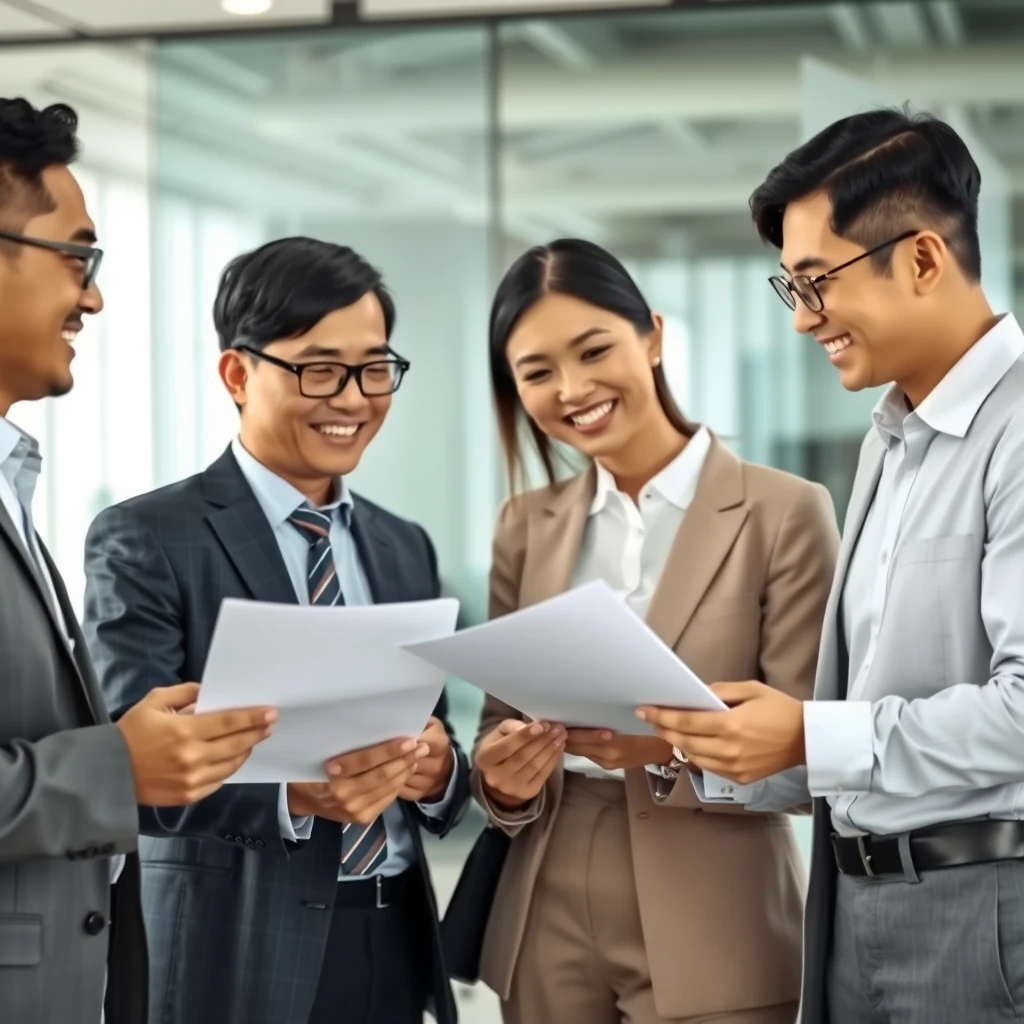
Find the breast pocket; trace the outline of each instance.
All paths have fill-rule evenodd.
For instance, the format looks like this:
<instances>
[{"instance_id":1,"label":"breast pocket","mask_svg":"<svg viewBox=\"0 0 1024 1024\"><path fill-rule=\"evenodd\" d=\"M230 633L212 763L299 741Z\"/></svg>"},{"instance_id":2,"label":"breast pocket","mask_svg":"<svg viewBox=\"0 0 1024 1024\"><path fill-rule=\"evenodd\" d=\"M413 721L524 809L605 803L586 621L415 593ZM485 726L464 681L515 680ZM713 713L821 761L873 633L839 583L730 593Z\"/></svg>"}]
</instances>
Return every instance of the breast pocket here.
<instances>
[{"instance_id":1,"label":"breast pocket","mask_svg":"<svg viewBox=\"0 0 1024 1024\"><path fill-rule=\"evenodd\" d=\"M956 681L969 677L975 668L973 661L982 640L980 633L980 547L973 533L915 540L898 547L886 602L883 627L889 633L886 660L895 678L901 679L901 692L909 698L929 696Z\"/></svg>"}]
</instances>

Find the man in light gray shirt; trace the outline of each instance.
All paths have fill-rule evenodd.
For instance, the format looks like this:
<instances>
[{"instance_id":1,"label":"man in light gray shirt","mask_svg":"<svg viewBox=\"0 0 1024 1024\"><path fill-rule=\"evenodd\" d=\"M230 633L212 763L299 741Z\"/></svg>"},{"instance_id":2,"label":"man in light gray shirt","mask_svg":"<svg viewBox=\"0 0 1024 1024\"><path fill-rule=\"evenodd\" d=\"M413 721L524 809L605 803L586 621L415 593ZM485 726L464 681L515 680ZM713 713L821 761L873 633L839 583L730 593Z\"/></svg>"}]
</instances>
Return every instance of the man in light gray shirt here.
<instances>
[{"instance_id":1,"label":"man in light gray shirt","mask_svg":"<svg viewBox=\"0 0 1024 1024\"><path fill-rule=\"evenodd\" d=\"M771 284L794 312L796 330L814 336L849 391L888 384L863 444L822 637L814 701L803 704L756 682L715 684L730 711L708 715L649 708L639 711L688 758L702 799L743 801L751 810L785 809L814 799L814 838L805 930L802 1024L988 1024L1024 1014L1024 446L1024 336L1012 315L994 316L981 287L977 214L980 174L964 143L947 124L883 110L841 120L786 158L754 193L751 206L760 235L782 250L782 273Z\"/></svg>"}]
</instances>

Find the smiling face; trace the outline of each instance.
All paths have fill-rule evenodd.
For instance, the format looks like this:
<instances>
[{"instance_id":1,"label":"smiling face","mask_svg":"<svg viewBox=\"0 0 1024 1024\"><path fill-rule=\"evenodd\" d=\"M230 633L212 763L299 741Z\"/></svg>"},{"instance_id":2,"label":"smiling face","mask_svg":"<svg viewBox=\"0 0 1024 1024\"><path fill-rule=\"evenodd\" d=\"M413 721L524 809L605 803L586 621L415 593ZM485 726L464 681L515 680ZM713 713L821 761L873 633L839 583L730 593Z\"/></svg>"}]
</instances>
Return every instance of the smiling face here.
<instances>
[{"instance_id":1,"label":"smiling face","mask_svg":"<svg viewBox=\"0 0 1024 1024\"><path fill-rule=\"evenodd\" d=\"M247 451L314 501L322 502L331 491L336 477L353 472L369 442L380 428L391 406L391 394L366 398L352 378L339 395L327 398L309 398L300 393L299 378L288 370L243 352L228 350L221 355L220 372L229 393L242 411L240 437ZM270 342L261 350L268 357L299 365L335 362L357 365L389 358L383 310L377 297L370 291L352 305L330 312L301 337ZM306 382L306 391L316 387L315 374L326 375L327 369L306 371L314 378ZM368 374L363 383L372 391L371 378Z\"/></svg>"},{"instance_id":2,"label":"smiling face","mask_svg":"<svg viewBox=\"0 0 1024 1024\"><path fill-rule=\"evenodd\" d=\"M525 412L544 433L556 440L566 442L590 457L603 461L614 460L648 427L665 419L656 394L652 370L661 354L661 325L657 316L652 331L642 338L632 324L617 315L570 296L550 292L537 301L519 320L508 341L505 353Z\"/></svg>"},{"instance_id":3,"label":"smiling face","mask_svg":"<svg viewBox=\"0 0 1024 1024\"><path fill-rule=\"evenodd\" d=\"M74 386L70 363L74 357L73 344L87 314L99 313L104 304L96 285L83 291L83 260L45 248L0 239L0 415L5 415L13 402L63 395ZM86 210L83 194L72 173L65 166L53 166L42 171L42 183L54 201L54 209L7 230L24 236L49 241L91 245L95 240L95 228Z\"/></svg>"},{"instance_id":4,"label":"smiling face","mask_svg":"<svg viewBox=\"0 0 1024 1024\"><path fill-rule=\"evenodd\" d=\"M935 283L925 278L933 269L916 262L914 238L892 246L892 274L880 274L871 259L863 259L816 285L825 309L814 313L798 299L794 313L794 327L798 332L812 335L838 372L844 389L854 391L902 380L916 373L916 366L928 344L922 326L922 299ZM783 220L782 266L787 275L818 276L866 252L862 245L836 235L831 228L831 201L825 193L818 193L787 205Z\"/></svg>"}]
</instances>

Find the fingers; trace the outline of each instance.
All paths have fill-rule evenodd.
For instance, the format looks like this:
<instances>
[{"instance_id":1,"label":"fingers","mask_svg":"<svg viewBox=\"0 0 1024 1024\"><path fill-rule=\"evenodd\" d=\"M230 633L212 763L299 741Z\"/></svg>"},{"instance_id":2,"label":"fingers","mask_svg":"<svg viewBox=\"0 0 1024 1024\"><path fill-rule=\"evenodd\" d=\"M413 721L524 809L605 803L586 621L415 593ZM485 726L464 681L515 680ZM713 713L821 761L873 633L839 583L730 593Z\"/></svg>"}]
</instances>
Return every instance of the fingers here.
<instances>
[{"instance_id":1,"label":"fingers","mask_svg":"<svg viewBox=\"0 0 1024 1024\"><path fill-rule=\"evenodd\" d=\"M365 773L386 763L407 757L417 750L421 742L414 738L399 738L390 741L342 755L327 763L327 773L331 776L348 778Z\"/></svg>"},{"instance_id":2,"label":"fingers","mask_svg":"<svg viewBox=\"0 0 1024 1024\"><path fill-rule=\"evenodd\" d=\"M371 822L396 799L400 791L412 777L415 771L415 765L410 765L398 774L390 777L374 787L358 794L348 796L342 800L335 800L345 819L366 824Z\"/></svg>"},{"instance_id":3,"label":"fingers","mask_svg":"<svg viewBox=\"0 0 1024 1024\"><path fill-rule=\"evenodd\" d=\"M611 741L615 735L613 731L605 729L595 730L594 729L567 729L567 745L581 745L596 746Z\"/></svg>"},{"instance_id":4,"label":"fingers","mask_svg":"<svg viewBox=\"0 0 1024 1024\"><path fill-rule=\"evenodd\" d=\"M210 741L201 745L199 749L202 762L211 765L216 765L225 761L232 761L241 756L247 756L257 744L263 741L271 735L272 729L268 727L263 727L242 732L220 739Z\"/></svg>"},{"instance_id":5,"label":"fingers","mask_svg":"<svg viewBox=\"0 0 1024 1024\"><path fill-rule=\"evenodd\" d=\"M555 768L560 762L562 754L562 748L556 747L544 758L535 759L531 764L532 772L526 780L527 784L532 786L547 779Z\"/></svg>"},{"instance_id":6,"label":"fingers","mask_svg":"<svg viewBox=\"0 0 1024 1024\"><path fill-rule=\"evenodd\" d=\"M194 682L187 682L170 686L156 687L150 690L140 703L175 711L183 709L197 701L199 693L199 684Z\"/></svg>"},{"instance_id":7,"label":"fingers","mask_svg":"<svg viewBox=\"0 0 1024 1024\"><path fill-rule=\"evenodd\" d=\"M727 727L727 713L721 712L685 711L671 708L649 707L641 707L637 713L640 719L651 724L662 738L670 741L669 732L677 735L692 736L719 736Z\"/></svg>"},{"instance_id":8,"label":"fingers","mask_svg":"<svg viewBox=\"0 0 1024 1024\"><path fill-rule=\"evenodd\" d=\"M419 762L422 758L422 747L418 747L413 752L396 759L386 762L356 776L351 777L345 776L332 778L329 784L335 800L342 804L355 796L372 792L383 786L392 785L396 779L400 779L412 774L417 768Z\"/></svg>"},{"instance_id":9,"label":"fingers","mask_svg":"<svg viewBox=\"0 0 1024 1024\"><path fill-rule=\"evenodd\" d=\"M552 726L547 723L526 723L518 722L516 730L499 733L501 726L491 735L496 737L493 741L483 744L477 752L477 762L481 769L496 767L507 761L513 762L511 767L521 766L532 758L539 750L544 749L549 743L565 741L565 729L560 726Z\"/></svg>"},{"instance_id":10,"label":"fingers","mask_svg":"<svg viewBox=\"0 0 1024 1024\"><path fill-rule=\"evenodd\" d=\"M265 707L250 708L201 713L188 716L183 721L188 735L200 741L208 741L254 730L261 730L274 723L278 716L275 710Z\"/></svg>"},{"instance_id":11,"label":"fingers","mask_svg":"<svg viewBox=\"0 0 1024 1024\"><path fill-rule=\"evenodd\" d=\"M731 707L735 706L764 695L764 692L767 688L765 684L753 681L745 682L725 682L713 683L709 687L718 698Z\"/></svg>"}]
</instances>

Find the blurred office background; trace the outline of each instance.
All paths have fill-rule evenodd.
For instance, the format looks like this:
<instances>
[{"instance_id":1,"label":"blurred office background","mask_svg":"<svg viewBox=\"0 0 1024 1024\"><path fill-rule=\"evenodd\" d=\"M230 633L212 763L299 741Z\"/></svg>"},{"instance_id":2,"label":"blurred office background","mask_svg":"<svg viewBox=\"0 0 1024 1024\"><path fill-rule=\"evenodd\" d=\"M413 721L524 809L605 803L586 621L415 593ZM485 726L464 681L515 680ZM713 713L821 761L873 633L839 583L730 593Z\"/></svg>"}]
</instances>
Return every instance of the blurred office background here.
<instances>
[{"instance_id":1,"label":"blurred office background","mask_svg":"<svg viewBox=\"0 0 1024 1024\"><path fill-rule=\"evenodd\" d=\"M84 151L78 169L107 254L100 277L108 308L81 337L73 395L11 414L40 439L45 456L37 519L78 602L82 598L82 540L91 517L107 504L201 469L229 443L237 417L218 381L210 308L220 269L238 251L283 234L307 233L351 244L381 266L398 299L396 347L413 365L355 482L362 493L427 526L435 541L449 591L462 599L466 623L484 615L491 526L505 488L488 395L486 318L497 275L526 246L564 234L593 238L625 258L668 325L667 373L686 412L724 434L741 454L826 483L841 516L874 394L845 395L820 350L793 334L787 312L765 282L778 258L759 244L749 222L747 196L769 168L805 137L837 117L881 103L909 103L951 119L967 136L984 171L982 234L986 283L996 307L1020 310L1024 301L1024 247L1017 243L1024 206L1024 5L1015 0L843 3L590 2L586 0L366 0L361 4L277 0L264 16L233 18L213 0L181 0L173 8L124 0L0 1L0 94L75 105L81 117ZM442 886L449 885L481 819L472 812L457 837L431 851ZM451 687L453 714L465 745L472 742L481 695L457 681ZM468 994L469 1023L494 1016L486 992ZM470 9L533 11L499 20L480 20Z\"/></svg>"}]
</instances>

